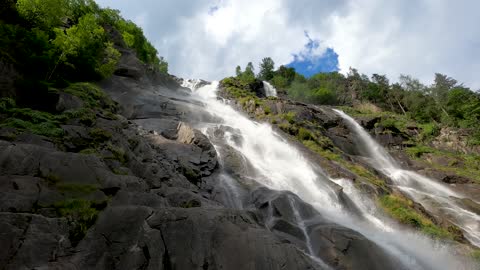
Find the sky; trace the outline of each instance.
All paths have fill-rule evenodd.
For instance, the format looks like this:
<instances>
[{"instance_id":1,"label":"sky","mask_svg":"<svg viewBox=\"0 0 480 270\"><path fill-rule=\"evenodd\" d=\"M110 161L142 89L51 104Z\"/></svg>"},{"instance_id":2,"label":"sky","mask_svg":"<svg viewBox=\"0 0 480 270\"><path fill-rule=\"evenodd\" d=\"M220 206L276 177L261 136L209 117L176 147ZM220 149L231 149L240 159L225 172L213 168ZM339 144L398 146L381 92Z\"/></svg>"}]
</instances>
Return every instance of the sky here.
<instances>
[{"instance_id":1,"label":"sky","mask_svg":"<svg viewBox=\"0 0 480 270\"><path fill-rule=\"evenodd\" d=\"M269 56L279 65L289 65L307 75L317 72L339 71L346 74L351 66L368 75L376 73L387 75L391 81L396 81L400 74L412 75L426 84L431 84L435 73L444 73L475 89L480 89L480 20L478 15L480 1L472 0L255 0L96 0L101 6L119 9L124 17L133 21L143 28L147 37L168 62L170 74L186 78L200 78L210 80L217 80L234 74L236 65L244 67L250 60L257 67L262 58Z\"/></svg>"}]
</instances>

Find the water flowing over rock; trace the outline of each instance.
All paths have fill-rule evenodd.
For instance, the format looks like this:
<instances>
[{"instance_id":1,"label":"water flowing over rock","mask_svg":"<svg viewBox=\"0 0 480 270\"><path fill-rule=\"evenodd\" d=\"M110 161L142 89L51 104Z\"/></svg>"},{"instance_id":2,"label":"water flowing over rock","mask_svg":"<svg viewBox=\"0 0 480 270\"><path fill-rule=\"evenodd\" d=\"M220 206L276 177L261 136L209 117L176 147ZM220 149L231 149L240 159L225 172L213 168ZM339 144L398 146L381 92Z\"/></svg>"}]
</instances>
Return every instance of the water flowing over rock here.
<instances>
[{"instance_id":1,"label":"water flowing over rock","mask_svg":"<svg viewBox=\"0 0 480 270\"><path fill-rule=\"evenodd\" d=\"M420 202L423 206L436 215L440 219L444 218L461 228L465 233L466 238L474 245L480 246L480 214L473 212L460 201L456 202L450 198L456 198L463 199L465 196L454 191L442 183L411 171L402 169L392 157L377 143L368 134L355 120L339 110L335 110L348 124L360 139L362 145L361 149L370 159L372 165L392 180L397 188L412 197L415 201Z\"/></svg>"},{"instance_id":2,"label":"water flowing over rock","mask_svg":"<svg viewBox=\"0 0 480 270\"><path fill-rule=\"evenodd\" d=\"M265 95L265 96L270 97L276 97L277 95L277 91L274 86L269 83L270 82L264 81L263 80L263 84Z\"/></svg>"}]
</instances>

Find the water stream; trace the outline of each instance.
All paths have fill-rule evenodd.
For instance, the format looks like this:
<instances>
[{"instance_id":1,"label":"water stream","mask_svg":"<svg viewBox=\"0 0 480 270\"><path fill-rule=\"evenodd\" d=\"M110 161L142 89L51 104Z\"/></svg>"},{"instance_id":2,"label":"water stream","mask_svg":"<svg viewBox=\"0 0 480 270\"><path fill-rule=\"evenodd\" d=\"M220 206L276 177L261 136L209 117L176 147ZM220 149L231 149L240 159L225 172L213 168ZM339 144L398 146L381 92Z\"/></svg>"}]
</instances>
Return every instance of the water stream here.
<instances>
[{"instance_id":1,"label":"water stream","mask_svg":"<svg viewBox=\"0 0 480 270\"><path fill-rule=\"evenodd\" d=\"M271 97L275 97L277 96L277 92L276 88L269 83L270 82L264 81L263 82L264 89L265 91L265 95L268 97L273 96Z\"/></svg>"},{"instance_id":2,"label":"water stream","mask_svg":"<svg viewBox=\"0 0 480 270\"><path fill-rule=\"evenodd\" d=\"M333 110L346 121L348 125L357 135L364 147L366 154L372 166L383 173L393 181L398 188L410 196L417 202L419 202L428 210L435 212L439 212L448 217L450 221L462 229L465 233L465 237L474 245L480 247L480 216L464 208L456 202L453 198L463 198L464 196L452 190L446 185L412 171L402 169L400 166L386 150L381 146L351 117L339 110Z\"/></svg>"}]
</instances>

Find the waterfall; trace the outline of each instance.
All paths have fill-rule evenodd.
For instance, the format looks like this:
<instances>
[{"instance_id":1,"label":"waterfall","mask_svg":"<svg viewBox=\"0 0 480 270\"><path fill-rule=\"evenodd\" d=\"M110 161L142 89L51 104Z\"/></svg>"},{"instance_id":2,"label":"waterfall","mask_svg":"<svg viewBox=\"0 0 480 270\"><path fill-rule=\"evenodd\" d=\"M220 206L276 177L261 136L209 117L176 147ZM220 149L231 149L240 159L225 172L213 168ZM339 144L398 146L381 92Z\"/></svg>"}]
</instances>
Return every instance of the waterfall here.
<instances>
[{"instance_id":1,"label":"waterfall","mask_svg":"<svg viewBox=\"0 0 480 270\"><path fill-rule=\"evenodd\" d=\"M197 79L184 79L182 82L181 86L187 88L191 89L193 91L197 89L199 84L202 82L201 80Z\"/></svg>"},{"instance_id":2,"label":"waterfall","mask_svg":"<svg viewBox=\"0 0 480 270\"><path fill-rule=\"evenodd\" d=\"M362 144L364 144L366 151L366 155L370 160L371 165L391 179L397 188L401 190L410 196L416 201L421 203L426 209L434 211L442 211L451 221L465 232L465 237L474 245L480 247L480 216L464 208L453 200L452 197L457 198L461 198L465 196L453 191L447 186L427 177L421 175L415 172L403 169L400 166L387 152L384 148L377 143L354 119L343 112L339 110L334 109L335 112L346 121L348 125L358 136Z\"/></svg>"},{"instance_id":3,"label":"waterfall","mask_svg":"<svg viewBox=\"0 0 480 270\"><path fill-rule=\"evenodd\" d=\"M269 83L270 82L264 81L263 82L263 86L265 91L265 95L268 97L275 97L277 96L277 92L276 88Z\"/></svg>"},{"instance_id":4,"label":"waterfall","mask_svg":"<svg viewBox=\"0 0 480 270\"><path fill-rule=\"evenodd\" d=\"M269 124L255 122L217 97L218 82L214 82L196 89L192 94L192 98L204 104L205 108L213 116L211 122L201 124L200 129L205 130L212 127L228 127L239 132L240 140L235 140L226 135L225 143L242 154L249 162L255 171L255 181L261 185L273 190L289 191L297 195L305 202L311 205L325 218L345 227L355 230L401 261L409 269L466 269L463 262L459 262L448 246L437 246L428 238L407 230L401 230L386 219L378 215L373 202L363 200L362 195L356 191L354 186L330 177L324 173L321 168L305 159L300 152L279 134L275 132ZM361 211L365 218L359 218L344 207L336 192L337 183L345 188L344 193ZM297 215L297 221L299 228L306 227L301 215ZM231 194L235 194L235 185L226 182ZM223 147L210 137L216 148ZM239 181L230 177L230 181ZM207 136L211 136L208 132L204 132Z\"/></svg>"}]
</instances>

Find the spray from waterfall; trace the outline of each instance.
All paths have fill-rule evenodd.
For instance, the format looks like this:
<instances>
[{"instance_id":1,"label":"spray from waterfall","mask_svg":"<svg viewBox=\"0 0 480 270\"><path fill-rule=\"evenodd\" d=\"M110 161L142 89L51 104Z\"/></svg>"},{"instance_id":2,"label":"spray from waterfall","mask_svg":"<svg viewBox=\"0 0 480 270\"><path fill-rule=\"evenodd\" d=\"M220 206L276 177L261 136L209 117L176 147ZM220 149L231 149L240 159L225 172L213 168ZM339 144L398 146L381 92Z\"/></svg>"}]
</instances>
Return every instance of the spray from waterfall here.
<instances>
[{"instance_id":1,"label":"spray from waterfall","mask_svg":"<svg viewBox=\"0 0 480 270\"><path fill-rule=\"evenodd\" d=\"M340 117L342 117L357 135L366 150L366 154L370 161L371 165L391 179L398 188L410 196L416 201L421 203L427 209L433 211L440 211L465 232L465 237L473 244L480 247L480 216L464 208L451 199L452 197L459 198L464 196L453 191L449 187L429 178L412 171L402 169L398 163L389 155L385 149L381 146L351 117L339 110L333 109Z\"/></svg>"}]
</instances>

